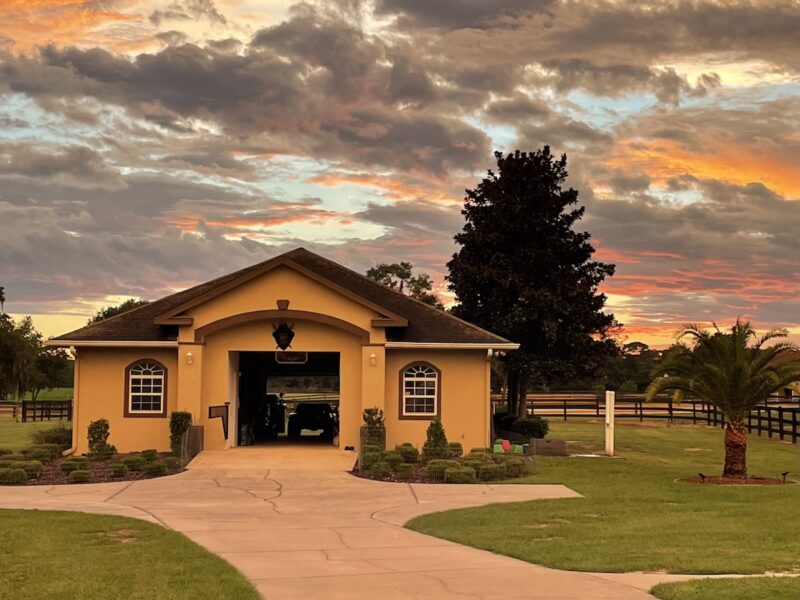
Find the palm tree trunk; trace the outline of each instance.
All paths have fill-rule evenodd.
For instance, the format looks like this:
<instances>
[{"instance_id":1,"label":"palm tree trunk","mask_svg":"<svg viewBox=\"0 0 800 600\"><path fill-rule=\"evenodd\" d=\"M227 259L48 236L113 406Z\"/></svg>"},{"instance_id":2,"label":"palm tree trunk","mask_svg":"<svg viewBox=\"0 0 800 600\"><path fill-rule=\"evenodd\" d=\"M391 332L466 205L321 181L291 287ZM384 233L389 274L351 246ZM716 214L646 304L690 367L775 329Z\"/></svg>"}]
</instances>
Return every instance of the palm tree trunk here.
<instances>
[{"instance_id":1,"label":"palm tree trunk","mask_svg":"<svg viewBox=\"0 0 800 600\"><path fill-rule=\"evenodd\" d=\"M726 424L725 439L725 461L723 473L723 477L736 478L743 479L747 477L746 448L747 448L747 428L742 420L731 420Z\"/></svg>"}]
</instances>

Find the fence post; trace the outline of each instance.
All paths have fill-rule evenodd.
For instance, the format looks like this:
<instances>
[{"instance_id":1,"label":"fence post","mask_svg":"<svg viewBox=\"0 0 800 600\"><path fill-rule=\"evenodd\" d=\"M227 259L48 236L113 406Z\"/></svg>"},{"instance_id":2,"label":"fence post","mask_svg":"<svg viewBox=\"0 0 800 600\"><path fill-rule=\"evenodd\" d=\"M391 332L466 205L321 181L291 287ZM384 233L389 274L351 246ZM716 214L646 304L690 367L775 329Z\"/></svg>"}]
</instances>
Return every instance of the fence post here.
<instances>
[{"instance_id":1,"label":"fence post","mask_svg":"<svg viewBox=\"0 0 800 600\"><path fill-rule=\"evenodd\" d=\"M798 409L792 409L792 443L797 445L798 437L798 430L797 432L798 421L797 417Z\"/></svg>"},{"instance_id":2,"label":"fence post","mask_svg":"<svg viewBox=\"0 0 800 600\"><path fill-rule=\"evenodd\" d=\"M27 421L27 401L23 400L21 403L22 411L22 419L21 419L23 423Z\"/></svg>"},{"instance_id":3,"label":"fence post","mask_svg":"<svg viewBox=\"0 0 800 600\"><path fill-rule=\"evenodd\" d=\"M639 398L638 403L638 408L639 418L640 422L643 422L643 400Z\"/></svg>"},{"instance_id":4,"label":"fence post","mask_svg":"<svg viewBox=\"0 0 800 600\"><path fill-rule=\"evenodd\" d=\"M768 436L771 440L773 436L772 419L771 408L767 407L766 412L767 410L767 422Z\"/></svg>"},{"instance_id":5,"label":"fence post","mask_svg":"<svg viewBox=\"0 0 800 600\"><path fill-rule=\"evenodd\" d=\"M563 400L563 418L564 422L567 422L567 401L565 397Z\"/></svg>"},{"instance_id":6,"label":"fence post","mask_svg":"<svg viewBox=\"0 0 800 600\"><path fill-rule=\"evenodd\" d=\"M749 412L747 417L747 421L748 433L752 433L752 412Z\"/></svg>"},{"instance_id":7,"label":"fence post","mask_svg":"<svg viewBox=\"0 0 800 600\"><path fill-rule=\"evenodd\" d=\"M669 398L668 410L669 420L670 423L674 422L673 415L673 398L671 395Z\"/></svg>"},{"instance_id":8,"label":"fence post","mask_svg":"<svg viewBox=\"0 0 800 600\"><path fill-rule=\"evenodd\" d=\"M757 429L758 437L762 437L762 420L761 407L758 407L757 410L758 425Z\"/></svg>"},{"instance_id":9,"label":"fence post","mask_svg":"<svg viewBox=\"0 0 800 600\"><path fill-rule=\"evenodd\" d=\"M696 403L693 399L692 401L692 423L695 424L696 424Z\"/></svg>"},{"instance_id":10,"label":"fence post","mask_svg":"<svg viewBox=\"0 0 800 600\"><path fill-rule=\"evenodd\" d=\"M778 416L779 438L780 440L784 440L784 426L783 428L784 420L784 410L782 406L778 406Z\"/></svg>"}]
</instances>

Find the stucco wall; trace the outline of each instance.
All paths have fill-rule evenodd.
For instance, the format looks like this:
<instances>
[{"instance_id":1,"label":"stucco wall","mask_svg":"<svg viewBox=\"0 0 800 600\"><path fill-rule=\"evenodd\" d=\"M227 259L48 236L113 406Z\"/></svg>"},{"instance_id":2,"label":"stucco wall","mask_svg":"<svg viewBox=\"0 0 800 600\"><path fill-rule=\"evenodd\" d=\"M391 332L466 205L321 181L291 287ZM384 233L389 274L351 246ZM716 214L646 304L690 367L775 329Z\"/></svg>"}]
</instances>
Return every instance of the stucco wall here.
<instances>
[{"instance_id":1,"label":"stucco wall","mask_svg":"<svg viewBox=\"0 0 800 600\"><path fill-rule=\"evenodd\" d=\"M235 399L232 394L229 353L244 351L275 351L275 344L271 334L272 328L269 321L258 321L233 326L208 336L203 352L202 395L202 417L205 421L205 448L210 449L221 449L226 446L219 419L207 420L208 406L221 404L226 401L231 401L231 413L235 410ZM340 447L356 444L361 420L361 362L362 352L359 338L347 332L319 323L307 321L295 321L294 326L295 336L291 350L314 352L340 352ZM232 419L230 435L235 436Z\"/></svg>"},{"instance_id":2,"label":"stucco wall","mask_svg":"<svg viewBox=\"0 0 800 600\"><path fill-rule=\"evenodd\" d=\"M371 320L381 315L375 311L290 268L283 266L267 273L187 311L186 315L192 317L194 322L191 326L181 327L179 340L184 341L193 341L195 331L204 326L229 316L256 311L277 309L277 299L289 299L289 309L324 314L350 323L370 333L373 342L384 341L384 329L371 329Z\"/></svg>"},{"instance_id":3,"label":"stucco wall","mask_svg":"<svg viewBox=\"0 0 800 600\"><path fill-rule=\"evenodd\" d=\"M144 348L135 349L95 348L78 350L75 374L76 397L73 427L77 433L77 453L88 452L87 428L90 421L104 418L109 421L110 429L109 443L115 445L120 452L129 452L152 448L162 451L169 451L169 413L176 410L177 384L177 350ZM157 360L167 367L167 417L124 417L125 389L125 368L136 360L148 358Z\"/></svg>"},{"instance_id":4,"label":"stucco wall","mask_svg":"<svg viewBox=\"0 0 800 600\"><path fill-rule=\"evenodd\" d=\"M436 366L441 372L441 418L449 441L460 441L467 451L473 447L485 447L489 440L489 368L485 350L401 350L391 349L386 351L386 404L384 408L387 426L387 447L392 448L398 443L411 442L422 448L430 420L408 420L400 418L400 372L408 364L415 361L426 361Z\"/></svg>"}]
</instances>

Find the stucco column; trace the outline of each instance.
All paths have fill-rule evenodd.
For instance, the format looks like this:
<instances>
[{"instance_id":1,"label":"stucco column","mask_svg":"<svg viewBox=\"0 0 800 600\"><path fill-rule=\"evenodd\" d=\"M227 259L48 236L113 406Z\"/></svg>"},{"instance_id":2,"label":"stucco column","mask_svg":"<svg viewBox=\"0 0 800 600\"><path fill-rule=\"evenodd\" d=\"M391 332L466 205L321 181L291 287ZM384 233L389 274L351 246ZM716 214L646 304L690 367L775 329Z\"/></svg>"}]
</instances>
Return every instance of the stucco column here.
<instances>
[{"instance_id":1,"label":"stucco column","mask_svg":"<svg viewBox=\"0 0 800 600\"><path fill-rule=\"evenodd\" d=\"M178 355L178 390L176 410L191 412L193 423L199 425L203 423L203 419L201 401L202 381L203 345L195 344L188 345L180 344Z\"/></svg>"},{"instance_id":2,"label":"stucco column","mask_svg":"<svg viewBox=\"0 0 800 600\"><path fill-rule=\"evenodd\" d=\"M362 409L376 407L385 410L386 392L386 377L385 346L362 346L362 383L361 398Z\"/></svg>"}]
</instances>

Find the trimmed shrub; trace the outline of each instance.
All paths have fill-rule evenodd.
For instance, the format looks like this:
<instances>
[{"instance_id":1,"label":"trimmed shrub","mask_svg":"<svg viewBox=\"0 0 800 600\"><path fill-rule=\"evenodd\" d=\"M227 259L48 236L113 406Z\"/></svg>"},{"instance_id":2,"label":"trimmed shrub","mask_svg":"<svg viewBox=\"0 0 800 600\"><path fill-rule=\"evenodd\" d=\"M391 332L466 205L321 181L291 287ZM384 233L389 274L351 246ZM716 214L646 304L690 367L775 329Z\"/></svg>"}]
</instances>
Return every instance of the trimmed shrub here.
<instances>
[{"instance_id":1,"label":"trimmed shrub","mask_svg":"<svg viewBox=\"0 0 800 600\"><path fill-rule=\"evenodd\" d=\"M522 435L528 438L544 438L547 434L549 430L549 423L547 420L537 416L530 416L524 419L518 419L512 426L511 431Z\"/></svg>"},{"instance_id":2,"label":"trimmed shrub","mask_svg":"<svg viewBox=\"0 0 800 600\"><path fill-rule=\"evenodd\" d=\"M409 480L414 478L416 474L416 469L415 465L408 463L401 463L395 467L395 473L398 479L403 480Z\"/></svg>"},{"instance_id":3,"label":"trimmed shrub","mask_svg":"<svg viewBox=\"0 0 800 600\"><path fill-rule=\"evenodd\" d=\"M395 450L401 454L403 458L405 463L413 464L419 462L419 452L416 447L409 443L404 443L397 446Z\"/></svg>"},{"instance_id":4,"label":"trimmed shrub","mask_svg":"<svg viewBox=\"0 0 800 600\"><path fill-rule=\"evenodd\" d=\"M18 452L16 453L7 454L2 457L2 461L23 461L28 459L24 454Z\"/></svg>"},{"instance_id":5,"label":"trimmed shrub","mask_svg":"<svg viewBox=\"0 0 800 600\"><path fill-rule=\"evenodd\" d=\"M142 469L142 472L147 475L153 477L158 476L162 476L167 474L167 466L163 460L156 460L154 461L145 463Z\"/></svg>"},{"instance_id":6,"label":"trimmed shrub","mask_svg":"<svg viewBox=\"0 0 800 600\"><path fill-rule=\"evenodd\" d=\"M405 463L403 455L397 451L387 451L382 454L380 460L389 464L391 469L394 470L400 464Z\"/></svg>"},{"instance_id":7,"label":"trimmed shrub","mask_svg":"<svg viewBox=\"0 0 800 600\"><path fill-rule=\"evenodd\" d=\"M463 456L463 445L459 442L449 442L447 446L447 450L449 458L457 458Z\"/></svg>"},{"instance_id":8,"label":"trimmed shrub","mask_svg":"<svg viewBox=\"0 0 800 600\"><path fill-rule=\"evenodd\" d=\"M37 431L32 434L32 439L35 444L55 444L64 449L69 448L72 444L72 429L60 424L55 427Z\"/></svg>"},{"instance_id":9,"label":"trimmed shrub","mask_svg":"<svg viewBox=\"0 0 800 600\"><path fill-rule=\"evenodd\" d=\"M363 424L360 430L360 440L362 447L369 445L378 447L379 451L383 451L386 446L386 431L384 415L382 409L375 407L364 409L362 414Z\"/></svg>"},{"instance_id":10,"label":"trimmed shrub","mask_svg":"<svg viewBox=\"0 0 800 600\"><path fill-rule=\"evenodd\" d=\"M145 449L140 454L144 461L148 462L155 461L158 457L158 453L156 449Z\"/></svg>"},{"instance_id":11,"label":"trimmed shrub","mask_svg":"<svg viewBox=\"0 0 800 600\"><path fill-rule=\"evenodd\" d=\"M488 464L492 465L495 464L491 459L487 457L488 458L468 458L463 461L463 465L475 469L476 471L482 466Z\"/></svg>"},{"instance_id":12,"label":"trimmed shrub","mask_svg":"<svg viewBox=\"0 0 800 600\"><path fill-rule=\"evenodd\" d=\"M144 460L141 456L135 455L125 457L122 461L125 466L131 471L141 471L145 464Z\"/></svg>"},{"instance_id":13,"label":"trimmed shrub","mask_svg":"<svg viewBox=\"0 0 800 600\"><path fill-rule=\"evenodd\" d=\"M106 460L111 458L116 452L116 448L108 443L108 439L110 431L109 424L107 419L102 418L95 421L90 422L88 428L88 443L89 451L86 455L92 460Z\"/></svg>"},{"instance_id":14,"label":"trimmed shrub","mask_svg":"<svg viewBox=\"0 0 800 600\"><path fill-rule=\"evenodd\" d=\"M381 454L380 452L364 452L362 456L362 464L359 465L361 471L370 469L369 468L380 460Z\"/></svg>"},{"instance_id":15,"label":"trimmed shrub","mask_svg":"<svg viewBox=\"0 0 800 600\"><path fill-rule=\"evenodd\" d=\"M521 477L525 473L526 469L525 461L521 458L509 457L505 462L506 475L511 478Z\"/></svg>"},{"instance_id":16,"label":"trimmed shrub","mask_svg":"<svg viewBox=\"0 0 800 600\"><path fill-rule=\"evenodd\" d=\"M16 461L14 461L2 460L4 459L0 458L0 469L6 468L10 468L11 464Z\"/></svg>"},{"instance_id":17,"label":"trimmed shrub","mask_svg":"<svg viewBox=\"0 0 800 600\"><path fill-rule=\"evenodd\" d=\"M379 453L383 451L379 446L367 444L367 445L362 446L361 450L363 455L363 453L374 452L379 454Z\"/></svg>"},{"instance_id":18,"label":"trimmed shrub","mask_svg":"<svg viewBox=\"0 0 800 600\"><path fill-rule=\"evenodd\" d=\"M184 435L190 428L192 424L192 416L190 412L182 411L175 411L170 414L170 445L173 456L181 456L182 439Z\"/></svg>"},{"instance_id":19,"label":"trimmed shrub","mask_svg":"<svg viewBox=\"0 0 800 600\"><path fill-rule=\"evenodd\" d=\"M489 463L491 464L485 464L480 466L477 471L478 477L481 481L487 481L501 479L505 477L506 473L506 468L505 464Z\"/></svg>"},{"instance_id":20,"label":"trimmed shrub","mask_svg":"<svg viewBox=\"0 0 800 600\"><path fill-rule=\"evenodd\" d=\"M390 463L383 461L378 461L373 464L369 469L369 473L371 477L376 478L384 478L388 477L391 471Z\"/></svg>"},{"instance_id":21,"label":"trimmed shrub","mask_svg":"<svg viewBox=\"0 0 800 600\"><path fill-rule=\"evenodd\" d=\"M0 468L0 484L8 484L13 485L22 484L26 482L28 478L27 474L23 469L15 468Z\"/></svg>"},{"instance_id":22,"label":"trimmed shrub","mask_svg":"<svg viewBox=\"0 0 800 600\"><path fill-rule=\"evenodd\" d=\"M61 446L57 444L37 444L31 446L31 450L45 450L49 453L51 458L56 458L61 456L63 450Z\"/></svg>"},{"instance_id":23,"label":"trimmed shrub","mask_svg":"<svg viewBox=\"0 0 800 600\"><path fill-rule=\"evenodd\" d=\"M91 473L87 470L78 469L80 470L75 470L69 473L68 478L67 477L69 483L73 484L88 483L91 478Z\"/></svg>"},{"instance_id":24,"label":"trimmed shrub","mask_svg":"<svg viewBox=\"0 0 800 600\"><path fill-rule=\"evenodd\" d=\"M168 470L177 470L181 468L181 463L179 458L172 456L164 458L164 462Z\"/></svg>"},{"instance_id":25,"label":"trimmed shrub","mask_svg":"<svg viewBox=\"0 0 800 600\"><path fill-rule=\"evenodd\" d=\"M111 472L113 477L125 477L128 473L128 467L122 462L114 462L110 464Z\"/></svg>"},{"instance_id":26,"label":"trimmed shrub","mask_svg":"<svg viewBox=\"0 0 800 600\"><path fill-rule=\"evenodd\" d=\"M85 470L87 462L85 458L81 457L72 457L63 461L60 466L62 473L69 475L68 474L76 470Z\"/></svg>"},{"instance_id":27,"label":"trimmed shrub","mask_svg":"<svg viewBox=\"0 0 800 600\"><path fill-rule=\"evenodd\" d=\"M38 460L27 460L23 461L18 461L11 464L10 469L23 469L25 472L28 478L34 479L40 476L44 469L42 462Z\"/></svg>"},{"instance_id":28,"label":"trimmed shrub","mask_svg":"<svg viewBox=\"0 0 800 600\"><path fill-rule=\"evenodd\" d=\"M469 467L452 467L445 470L444 477L445 483L461 484L476 483L475 470Z\"/></svg>"},{"instance_id":29,"label":"trimmed shrub","mask_svg":"<svg viewBox=\"0 0 800 600\"><path fill-rule=\"evenodd\" d=\"M494 451L493 450L492 448L482 447L478 447L470 449L470 454L479 453L486 454L490 454Z\"/></svg>"},{"instance_id":30,"label":"trimmed shrub","mask_svg":"<svg viewBox=\"0 0 800 600\"><path fill-rule=\"evenodd\" d=\"M427 462L434 459L446 459L448 455L447 450L448 443L445 432L440 420L437 416L429 425L426 433L427 439L423 446L423 460Z\"/></svg>"},{"instance_id":31,"label":"trimmed shrub","mask_svg":"<svg viewBox=\"0 0 800 600\"><path fill-rule=\"evenodd\" d=\"M5 448L0 448L0 456L3 456L8 454L12 454L14 453L11 449Z\"/></svg>"},{"instance_id":32,"label":"trimmed shrub","mask_svg":"<svg viewBox=\"0 0 800 600\"><path fill-rule=\"evenodd\" d=\"M514 415L505 414L500 416L495 416L494 422L495 430L504 431L512 431L513 424L518 420L518 416Z\"/></svg>"},{"instance_id":33,"label":"trimmed shrub","mask_svg":"<svg viewBox=\"0 0 800 600\"><path fill-rule=\"evenodd\" d=\"M427 476L430 481L443 481L446 469L451 468L456 468L460 466L458 462L456 461L444 459L433 459L427 463Z\"/></svg>"},{"instance_id":34,"label":"trimmed shrub","mask_svg":"<svg viewBox=\"0 0 800 600\"><path fill-rule=\"evenodd\" d=\"M49 451L44 449L38 448L30 448L26 453L26 457L31 460L36 460L46 462L50 461L52 457Z\"/></svg>"}]
</instances>

